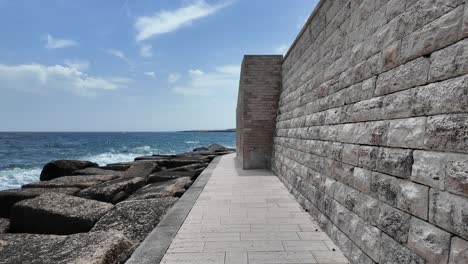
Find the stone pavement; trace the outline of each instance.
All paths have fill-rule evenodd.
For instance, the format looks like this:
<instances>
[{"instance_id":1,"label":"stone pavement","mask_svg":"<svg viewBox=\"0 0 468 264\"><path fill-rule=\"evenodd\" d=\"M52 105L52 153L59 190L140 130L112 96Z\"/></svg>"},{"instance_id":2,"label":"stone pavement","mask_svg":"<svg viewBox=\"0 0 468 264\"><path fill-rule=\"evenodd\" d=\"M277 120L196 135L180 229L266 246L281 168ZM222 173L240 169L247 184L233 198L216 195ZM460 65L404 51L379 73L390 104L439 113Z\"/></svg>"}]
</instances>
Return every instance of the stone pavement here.
<instances>
[{"instance_id":1,"label":"stone pavement","mask_svg":"<svg viewBox=\"0 0 468 264\"><path fill-rule=\"evenodd\" d=\"M316 222L300 206L288 192L281 182L270 172L262 170L241 170L235 167L235 154L224 155L214 170L212 175L160 263L169 264L183 263L198 264L231 264L294 263L320 263L325 264L348 263L348 261L325 233L321 231Z\"/></svg>"}]
</instances>

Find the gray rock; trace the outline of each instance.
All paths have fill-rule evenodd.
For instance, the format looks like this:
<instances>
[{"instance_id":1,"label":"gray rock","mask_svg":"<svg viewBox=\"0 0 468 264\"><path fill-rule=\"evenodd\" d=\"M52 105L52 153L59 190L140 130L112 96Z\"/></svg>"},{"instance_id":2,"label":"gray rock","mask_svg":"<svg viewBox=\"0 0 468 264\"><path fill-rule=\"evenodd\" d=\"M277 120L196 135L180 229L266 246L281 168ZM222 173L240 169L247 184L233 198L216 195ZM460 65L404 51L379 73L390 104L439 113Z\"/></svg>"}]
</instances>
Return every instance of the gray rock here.
<instances>
[{"instance_id":1,"label":"gray rock","mask_svg":"<svg viewBox=\"0 0 468 264\"><path fill-rule=\"evenodd\" d=\"M468 198L455 195L445 192L441 192L432 188L430 191L429 217L429 221L434 224L463 238L468 240Z\"/></svg>"},{"instance_id":2,"label":"gray rock","mask_svg":"<svg viewBox=\"0 0 468 264\"><path fill-rule=\"evenodd\" d=\"M108 211L112 208L112 204L105 203L62 194L56 193L48 193L39 196L33 199L26 200L15 204L11 211L10 222L10 231L18 233L58 234L63 235L89 231L100 218Z\"/></svg>"},{"instance_id":3,"label":"gray rock","mask_svg":"<svg viewBox=\"0 0 468 264\"><path fill-rule=\"evenodd\" d=\"M210 150L206 147L199 147L194 149L193 148L193 152L204 151L208 151Z\"/></svg>"},{"instance_id":4,"label":"gray rock","mask_svg":"<svg viewBox=\"0 0 468 264\"><path fill-rule=\"evenodd\" d=\"M82 190L77 194L80 197L106 202L117 203L129 196L130 194L144 186L146 182L145 178L137 177L132 178L129 177L125 178L121 178L102 183ZM124 195L121 195L123 191Z\"/></svg>"},{"instance_id":5,"label":"gray rock","mask_svg":"<svg viewBox=\"0 0 468 264\"><path fill-rule=\"evenodd\" d=\"M468 263L468 241L462 239L458 237L453 237L451 244L451 249L449 263L452 264L461 264Z\"/></svg>"},{"instance_id":6,"label":"gray rock","mask_svg":"<svg viewBox=\"0 0 468 264\"><path fill-rule=\"evenodd\" d=\"M450 192L468 197L468 160L461 161L449 161L447 165L445 184L445 188Z\"/></svg>"},{"instance_id":7,"label":"gray rock","mask_svg":"<svg viewBox=\"0 0 468 264\"><path fill-rule=\"evenodd\" d=\"M151 162L135 162L129 169L124 172L123 177L125 178L129 178L136 177L145 178L152 173L160 170L159 166L155 163Z\"/></svg>"},{"instance_id":8,"label":"gray rock","mask_svg":"<svg viewBox=\"0 0 468 264\"><path fill-rule=\"evenodd\" d=\"M131 165L127 164L121 164L118 163L114 164L109 164L104 166L100 166L99 168L107 170L120 171L125 171L131 167Z\"/></svg>"},{"instance_id":9,"label":"gray rock","mask_svg":"<svg viewBox=\"0 0 468 264\"><path fill-rule=\"evenodd\" d=\"M109 170L101 168L90 167L82 170L75 171L73 174L74 175L109 175L122 176L123 174L123 172L122 171L114 170Z\"/></svg>"},{"instance_id":10,"label":"gray rock","mask_svg":"<svg viewBox=\"0 0 468 264\"><path fill-rule=\"evenodd\" d=\"M80 175L76 176L65 176L58 178L52 180L32 183L24 185L22 188L77 188L82 189L97 185L98 184L118 178L118 176L112 175Z\"/></svg>"},{"instance_id":11,"label":"gray rock","mask_svg":"<svg viewBox=\"0 0 468 264\"><path fill-rule=\"evenodd\" d=\"M167 171L182 171L191 172L196 171L201 168L204 168L208 166L208 163L196 163L198 164L194 164L178 167L172 168Z\"/></svg>"},{"instance_id":12,"label":"gray rock","mask_svg":"<svg viewBox=\"0 0 468 264\"><path fill-rule=\"evenodd\" d=\"M115 231L123 233L128 238L135 243L140 243L156 226L161 220L167 211L177 200L178 198L168 197L166 198L140 200L124 201L120 203L113 208L98 221L91 231Z\"/></svg>"},{"instance_id":13,"label":"gray rock","mask_svg":"<svg viewBox=\"0 0 468 264\"><path fill-rule=\"evenodd\" d=\"M148 183L153 183L166 181L178 178L184 177L188 177L192 179L196 178L197 175L204 169L202 168L195 171L169 171L165 170L158 172L153 173L148 176Z\"/></svg>"},{"instance_id":14,"label":"gray rock","mask_svg":"<svg viewBox=\"0 0 468 264\"><path fill-rule=\"evenodd\" d=\"M212 144L208 146L207 149L212 152L218 152L222 151L223 152L229 149L227 149L227 148L221 145L217 144Z\"/></svg>"},{"instance_id":15,"label":"gray rock","mask_svg":"<svg viewBox=\"0 0 468 264\"><path fill-rule=\"evenodd\" d=\"M8 234L0 237L0 255L2 256L0 263L5 264L30 263L33 264L80 264L84 263L89 264L115 264L124 262L130 256L133 244L122 234L115 232L94 232L90 233L75 234L68 236L44 235L20 234Z\"/></svg>"},{"instance_id":16,"label":"gray rock","mask_svg":"<svg viewBox=\"0 0 468 264\"><path fill-rule=\"evenodd\" d=\"M450 247L451 234L440 229L432 225L417 218L413 217L411 221L411 225L408 238L408 246L412 251L426 259L428 264L436 264L447 263Z\"/></svg>"},{"instance_id":17,"label":"gray rock","mask_svg":"<svg viewBox=\"0 0 468 264\"><path fill-rule=\"evenodd\" d=\"M16 189L0 191L0 217L9 217L10 211L14 204L23 200L30 199L34 198L42 194L51 192L58 193L62 193L72 195L78 192L81 189L75 188L50 188L52 189L46 188L26 188L24 189Z\"/></svg>"},{"instance_id":18,"label":"gray rock","mask_svg":"<svg viewBox=\"0 0 468 264\"><path fill-rule=\"evenodd\" d=\"M381 262L379 263L398 264L425 264L425 261L420 257L401 244L391 238L387 235L382 233L381 249L380 250L381 254L380 258Z\"/></svg>"},{"instance_id":19,"label":"gray rock","mask_svg":"<svg viewBox=\"0 0 468 264\"><path fill-rule=\"evenodd\" d=\"M56 178L73 174L73 172L90 167L98 167L98 164L89 161L69 160L58 160L46 164L43 169L40 176L41 181L50 180Z\"/></svg>"},{"instance_id":20,"label":"gray rock","mask_svg":"<svg viewBox=\"0 0 468 264\"><path fill-rule=\"evenodd\" d=\"M467 153L468 139L468 116L465 114L455 114L453 115L449 115L433 116L428 118L424 143L428 148L440 150L460 151L461 152Z\"/></svg>"},{"instance_id":21,"label":"gray rock","mask_svg":"<svg viewBox=\"0 0 468 264\"><path fill-rule=\"evenodd\" d=\"M409 178L411 174L412 164L413 166L413 161L412 150L399 149L389 148L380 148L376 166L376 170L381 172L403 178Z\"/></svg>"},{"instance_id":22,"label":"gray rock","mask_svg":"<svg viewBox=\"0 0 468 264\"><path fill-rule=\"evenodd\" d=\"M401 147L418 148L422 148L423 146L424 135L425 131L426 117L417 117L419 118L398 119L389 121L390 123L388 134L387 145L393 147Z\"/></svg>"},{"instance_id":23,"label":"gray rock","mask_svg":"<svg viewBox=\"0 0 468 264\"><path fill-rule=\"evenodd\" d=\"M146 186L137 191L128 198L128 200L133 200L152 199L157 198L168 197L181 196L185 192L186 188L188 188L192 181L187 177L183 177L163 182L154 183Z\"/></svg>"},{"instance_id":24,"label":"gray rock","mask_svg":"<svg viewBox=\"0 0 468 264\"><path fill-rule=\"evenodd\" d=\"M388 204L392 206L396 206L397 199L398 193L398 179L394 177L379 173L374 172L372 175L370 189L371 191L371 195Z\"/></svg>"},{"instance_id":25,"label":"gray rock","mask_svg":"<svg viewBox=\"0 0 468 264\"><path fill-rule=\"evenodd\" d=\"M4 218L0 218L0 235L4 233L7 233L9 231L9 227L10 223L9 219Z\"/></svg>"},{"instance_id":26,"label":"gray rock","mask_svg":"<svg viewBox=\"0 0 468 264\"><path fill-rule=\"evenodd\" d=\"M387 205L383 203L381 205L380 211L377 222L377 225L380 229L399 242L404 243L407 241L410 223L411 216L399 210Z\"/></svg>"},{"instance_id":27,"label":"gray rock","mask_svg":"<svg viewBox=\"0 0 468 264\"><path fill-rule=\"evenodd\" d=\"M398 180L398 188L397 207L402 210L411 214L419 217L422 219L427 220L428 216L429 192L429 187L422 185L410 181L402 180Z\"/></svg>"}]
</instances>

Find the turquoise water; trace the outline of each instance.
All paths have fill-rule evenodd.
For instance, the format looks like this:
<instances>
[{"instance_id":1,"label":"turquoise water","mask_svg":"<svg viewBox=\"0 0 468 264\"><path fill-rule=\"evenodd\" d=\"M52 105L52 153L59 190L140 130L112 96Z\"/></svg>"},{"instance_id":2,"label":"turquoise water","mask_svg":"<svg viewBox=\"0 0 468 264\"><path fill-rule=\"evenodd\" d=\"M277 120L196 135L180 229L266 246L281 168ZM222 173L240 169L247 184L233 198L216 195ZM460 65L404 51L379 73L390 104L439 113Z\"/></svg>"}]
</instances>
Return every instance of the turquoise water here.
<instances>
[{"instance_id":1,"label":"turquoise water","mask_svg":"<svg viewBox=\"0 0 468 264\"><path fill-rule=\"evenodd\" d=\"M138 132L120 133L116 132L90 133L53 133L5 132L0 134L0 189L7 189L18 188L22 185L39 180L39 175L44 164L50 161L60 159L72 159L89 160L102 165L117 162L130 161L138 156L156 154L172 154L190 151L194 148L215 143L230 147L235 147L236 134L232 132L153 132L146 133Z\"/></svg>"}]
</instances>

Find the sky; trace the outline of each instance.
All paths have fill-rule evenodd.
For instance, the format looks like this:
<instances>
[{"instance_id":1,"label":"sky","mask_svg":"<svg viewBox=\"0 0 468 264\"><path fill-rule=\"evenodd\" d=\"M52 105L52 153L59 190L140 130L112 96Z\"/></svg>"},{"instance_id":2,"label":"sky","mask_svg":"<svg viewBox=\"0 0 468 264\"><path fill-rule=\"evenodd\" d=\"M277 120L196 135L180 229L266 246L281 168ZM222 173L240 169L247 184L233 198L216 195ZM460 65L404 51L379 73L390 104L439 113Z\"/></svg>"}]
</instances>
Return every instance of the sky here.
<instances>
[{"instance_id":1,"label":"sky","mask_svg":"<svg viewBox=\"0 0 468 264\"><path fill-rule=\"evenodd\" d=\"M196 129L226 129L235 127L235 114L241 61L245 54L285 54L316 5L318 0L77 0L0 0L0 31L2 35L0 42L0 131L172 131Z\"/></svg>"}]
</instances>

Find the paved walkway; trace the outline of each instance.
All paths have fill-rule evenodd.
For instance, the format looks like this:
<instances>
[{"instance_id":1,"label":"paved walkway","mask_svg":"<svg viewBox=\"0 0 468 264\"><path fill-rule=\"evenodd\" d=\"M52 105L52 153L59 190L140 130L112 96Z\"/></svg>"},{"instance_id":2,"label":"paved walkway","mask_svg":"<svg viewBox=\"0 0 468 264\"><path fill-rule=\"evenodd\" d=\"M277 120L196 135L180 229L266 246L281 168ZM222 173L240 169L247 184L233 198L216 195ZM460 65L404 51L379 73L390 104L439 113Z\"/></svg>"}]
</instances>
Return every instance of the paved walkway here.
<instances>
[{"instance_id":1,"label":"paved walkway","mask_svg":"<svg viewBox=\"0 0 468 264\"><path fill-rule=\"evenodd\" d=\"M270 172L261 170L246 171L235 169L234 154L222 157L211 177L165 255L161 263L168 264L184 263L197 264L237 264L288 263L321 263L326 264L349 263L325 233L321 232L317 224L300 206L288 192L279 179Z\"/></svg>"}]
</instances>

